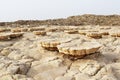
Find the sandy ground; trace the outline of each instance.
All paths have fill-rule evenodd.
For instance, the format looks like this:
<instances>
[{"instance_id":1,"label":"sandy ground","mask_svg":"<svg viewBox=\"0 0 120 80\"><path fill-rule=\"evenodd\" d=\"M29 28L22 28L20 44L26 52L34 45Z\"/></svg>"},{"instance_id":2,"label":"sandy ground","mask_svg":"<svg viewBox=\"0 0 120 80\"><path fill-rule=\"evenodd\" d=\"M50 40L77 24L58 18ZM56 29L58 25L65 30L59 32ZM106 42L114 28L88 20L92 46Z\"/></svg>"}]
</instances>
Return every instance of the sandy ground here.
<instances>
[{"instance_id":1,"label":"sandy ground","mask_svg":"<svg viewBox=\"0 0 120 80\"><path fill-rule=\"evenodd\" d=\"M23 32L23 36L8 40L1 40L0 43L0 80L120 80L120 37L110 36L113 34L120 34L120 27L96 26L83 26L79 27L69 26L58 27L54 26L48 27L45 26L43 30L47 32L47 34L45 35L35 35L31 30ZM94 53L85 56L81 58L76 57L72 56L66 55L63 53L59 53L59 51L51 51L41 47L40 42L46 39L48 35L51 36L54 34L57 36L59 35L63 35L68 34L66 35L76 36L80 38L83 36L87 37L89 39L93 39L100 43L102 45L98 51ZM97 39L88 37L89 36L78 34L80 33L70 34L69 34L63 31L67 30L69 31L74 29L75 30L83 30L83 32L87 32L85 31L88 30L87 33L92 31L93 32L96 30L100 31L104 31L110 33L107 35L102 35L102 37ZM11 33L11 31L2 31L0 35L7 33ZM43 26L39 26L42 27L43 29Z\"/></svg>"}]
</instances>

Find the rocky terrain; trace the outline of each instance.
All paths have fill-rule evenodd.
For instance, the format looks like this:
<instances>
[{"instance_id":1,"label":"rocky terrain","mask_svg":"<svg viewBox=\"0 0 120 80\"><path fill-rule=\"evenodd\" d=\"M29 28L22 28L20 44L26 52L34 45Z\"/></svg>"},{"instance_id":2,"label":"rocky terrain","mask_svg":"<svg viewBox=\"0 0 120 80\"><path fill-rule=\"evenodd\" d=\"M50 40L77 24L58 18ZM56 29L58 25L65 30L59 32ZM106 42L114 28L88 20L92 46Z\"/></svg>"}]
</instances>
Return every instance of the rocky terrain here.
<instances>
[{"instance_id":1,"label":"rocky terrain","mask_svg":"<svg viewBox=\"0 0 120 80\"><path fill-rule=\"evenodd\" d=\"M87 25L94 25L109 26L120 26L120 15L99 15L87 14L83 14L85 15L72 16L65 18L55 19L41 20L20 20L13 22L2 22L1 21L0 26L9 26L14 27L22 25L23 27L23 25L27 25L29 27L41 25L52 25L65 26L65 25L69 26L73 25L71 26Z\"/></svg>"},{"instance_id":2,"label":"rocky terrain","mask_svg":"<svg viewBox=\"0 0 120 80\"><path fill-rule=\"evenodd\" d=\"M90 25L88 26L49 26L27 27L4 27L0 28L0 80L120 80L120 31L120 27L118 26L96 26Z\"/></svg>"}]
</instances>

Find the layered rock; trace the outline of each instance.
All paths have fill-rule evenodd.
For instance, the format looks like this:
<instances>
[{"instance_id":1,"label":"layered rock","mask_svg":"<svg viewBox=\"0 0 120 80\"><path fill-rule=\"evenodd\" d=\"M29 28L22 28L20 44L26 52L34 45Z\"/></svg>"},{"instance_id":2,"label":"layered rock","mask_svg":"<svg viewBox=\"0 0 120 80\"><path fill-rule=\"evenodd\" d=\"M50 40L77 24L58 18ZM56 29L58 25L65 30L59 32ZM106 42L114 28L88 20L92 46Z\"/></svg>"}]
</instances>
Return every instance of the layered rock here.
<instances>
[{"instance_id":1,"label":"layered rock","mask_svg":"<svg viewBox=\"0 0 120 80\"><path fill-rule=\"evenodd\" d=\"M74 40L70 42L67 42L57 46L60 53L62 53L74 56L82 56L94 53L101 47L101 46L102 45L97 42L93 41L89 41L82 39L84 40L80 39L77 39L79 40Z\"/></svg>"},{"instance_id":2,"label":"layered rock","mask_svg":"<svg viewBox=\"0 0 120 80\"><path fill-rule=\"evenodd\" d=\"M23 33L1 33L0 36L0 40L10 40L14 38L17 38L23 36Z\"/></svg>"}]
</instances>

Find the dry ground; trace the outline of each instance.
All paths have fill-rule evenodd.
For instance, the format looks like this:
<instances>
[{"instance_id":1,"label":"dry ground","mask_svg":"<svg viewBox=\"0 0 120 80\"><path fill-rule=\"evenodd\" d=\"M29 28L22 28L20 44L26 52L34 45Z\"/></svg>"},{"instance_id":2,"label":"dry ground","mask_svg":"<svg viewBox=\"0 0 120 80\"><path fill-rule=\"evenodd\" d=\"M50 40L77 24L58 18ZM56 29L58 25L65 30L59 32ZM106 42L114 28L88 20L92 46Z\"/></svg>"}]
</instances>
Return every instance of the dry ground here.
<instances>
[{"instance_id":1,"label":"dry ground","mask_svg":"<svg viewBox=\"0 0 120 80\"><path fill-rule=\"evenodd\" d=\"M5 28L1 28L0 31L0 80L120 80L120 27L118 26L115 27L111 26L81 26L77 27L73 26L44 26L38 26L40 27L26 28L9 28L11 27ZM83 55L82 57L77 55L73 56L67 54L61 53L59 51L56 46L57 45L53 45L51 50L51 45L47 47L43 47L40 43L49 39L58 39L58 41L62 43L60 38L62 38L63 44L67 42L65 42L67 36L70 36L70 41L66 41L68 42L73 41L69 47L72 47L72 45L75 41L73 40L77 39L81 39L83 38L95 41L101 44L101 46L98 50L93 53ZM16 33L22 33L22 35L20 36L16 36L15 37ZM90 49L94 47L91 46L95 46L90 44ZM14 38L12 35L12 37L9 35L14 34ZM72 54L76 54L74 51ZM81 45L77 46L79 47L80 46L81 48ZM80 54L82 53L77 53Z\"/></svg>"}]
</instances>

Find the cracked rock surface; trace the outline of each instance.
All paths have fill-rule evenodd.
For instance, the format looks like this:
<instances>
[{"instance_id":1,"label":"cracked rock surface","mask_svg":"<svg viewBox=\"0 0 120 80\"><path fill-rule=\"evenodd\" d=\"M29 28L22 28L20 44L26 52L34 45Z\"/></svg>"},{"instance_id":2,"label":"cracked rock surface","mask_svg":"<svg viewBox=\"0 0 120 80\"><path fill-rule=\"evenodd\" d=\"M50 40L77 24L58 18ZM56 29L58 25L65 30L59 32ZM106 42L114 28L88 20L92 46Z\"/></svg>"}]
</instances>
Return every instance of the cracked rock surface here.
<instances>
[{"instance_id":1,"label":"cracked rock surface","mask_svg":"<svg viewBox=\"0 0 120 80\"><path fill-rule=\"evenodd\" d=\"M23 33L21 37L18 37L13 39L5 40L1 40L0 43L0 80L120 80L120 37L118 36L111 36L111 31L114 30L120 31L120 27L119 26L115 27L110 26L105 27L99 26L80 26L76 27L72 26L54 26L50 26L48 29L48 26L38 26L40 27L32 28L28 28L26 27L27 30L20 30L24 28L19 28L20 32L24 31L24 35ZM61 46L62 44L62 48L66 48L66 46L69 48L73 48L72 54L76 54L76 53L80 54L80 52L75 51L76 47L78 48L76 49L86 49L86 47L92 50L92 48L96 48L96 46L98 46L97 50L93 51L91 51L92 53L91 54L87 54L81 57L79 57L79 55L75 56L67 55L71 52L67 51L67 54L64 54L64 52L59 52L59 48L57 48L57 46ZM88 37L87 35L83 35L79 33L70 32L76 30L75 31L79 32L81 29L85 34L88 30L94 33L94 31L99 31L95 33L101 34L98 32L101 32L102 30L107 33L102 34L101 38L96 38ZM31 31L37 31L37 32L41 31L46 32L46 35L36 35ZM13 29L11 27L11 30L5 30L1 31L1 35L2 34L8 33L6 34L12 33ZM86 44L83 46L84 39L90 41L88 42L92 41L94 44L90 43ZM18 29L14 31L14 35L15 34L19 33ZM46 47L49 48L55 48L54 50L46 49ZM120 33L115 32L117 33L113 35L119 34ZM99 48L98 44L99 42L100 46ZM68 31L67 33L64 31Z\"/></svg>"}]
</instances>

